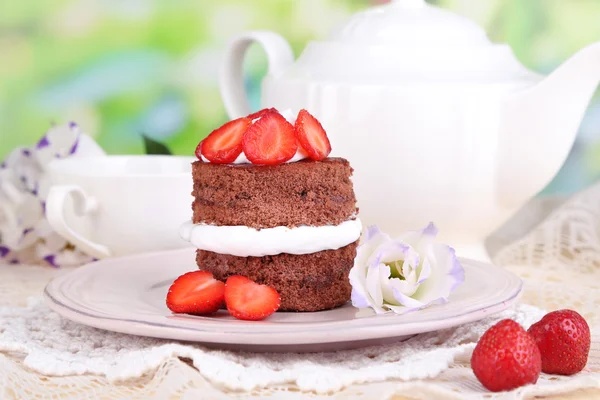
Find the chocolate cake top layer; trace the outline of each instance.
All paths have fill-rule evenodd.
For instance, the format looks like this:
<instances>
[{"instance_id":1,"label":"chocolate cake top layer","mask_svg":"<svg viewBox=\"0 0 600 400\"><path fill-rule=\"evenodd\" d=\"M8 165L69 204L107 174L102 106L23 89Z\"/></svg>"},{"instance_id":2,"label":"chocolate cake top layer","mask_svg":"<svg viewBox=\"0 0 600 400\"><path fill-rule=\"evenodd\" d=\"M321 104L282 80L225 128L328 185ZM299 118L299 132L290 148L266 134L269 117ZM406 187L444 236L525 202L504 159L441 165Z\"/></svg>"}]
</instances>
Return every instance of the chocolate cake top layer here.
<instances>
[{"instance_id":1,"label":"chocolate cake top layer","mask_svg":"<svg viewBox=\"0 0 600 400\"><path fill-rule=\"evenodd\" d=\"M318 226L329 225L337 225L349 219L354 219L358 211L351 178L353 170L347 160L340 158L328 158L322 161L314 161L306 160L274 166L260 166L249 164L228 165L207 163L200 161L194 162L192 166L194 185L193 222L213 224L221 226L240 225L252 227L257 229L284 226L292 227L300 225Z\"/></svg>"}]
</instances>

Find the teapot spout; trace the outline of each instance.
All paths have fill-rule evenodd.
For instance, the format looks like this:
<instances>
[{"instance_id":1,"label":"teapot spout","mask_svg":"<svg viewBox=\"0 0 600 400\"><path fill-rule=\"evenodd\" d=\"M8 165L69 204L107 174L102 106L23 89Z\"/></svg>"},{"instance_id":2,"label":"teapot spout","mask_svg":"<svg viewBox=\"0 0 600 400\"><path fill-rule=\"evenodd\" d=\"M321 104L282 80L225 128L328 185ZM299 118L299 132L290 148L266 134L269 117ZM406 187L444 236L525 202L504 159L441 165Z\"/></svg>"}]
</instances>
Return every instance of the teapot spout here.
<instances>
[{"instance_id":1,"label":"teapot spout","mask_svg":"<svg viewBox=\"0 0 600 400\"><path fill-rule=\"evenodd\" d=\"M534 86L517 93L505 102L499 140L498 193L501 205L507 208L512 208L520 206L541 191L556 175L564 163L571 149L581 122L588 105L600 81L600 43L595 43L579 51L547 77Z\"/></svg>"}]
</instances>

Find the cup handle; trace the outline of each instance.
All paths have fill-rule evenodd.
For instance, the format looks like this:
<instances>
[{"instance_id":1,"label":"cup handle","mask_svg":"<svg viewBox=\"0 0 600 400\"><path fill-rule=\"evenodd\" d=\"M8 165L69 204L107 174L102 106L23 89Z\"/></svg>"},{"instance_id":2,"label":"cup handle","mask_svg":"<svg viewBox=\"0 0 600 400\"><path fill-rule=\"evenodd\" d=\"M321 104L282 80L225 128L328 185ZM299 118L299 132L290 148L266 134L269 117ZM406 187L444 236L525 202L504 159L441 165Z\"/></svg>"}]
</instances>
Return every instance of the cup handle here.
<instances>
[{"instance_id":1,"label":"cup handle","mask_svg":"<svg viewBox=\"0 0 600 400\"><path fill-rule=\"evenodd\" d=\"M242 117L251 113L250 106L246 96L243 78L243 62L246 51L253 42L259 43L266 52L268 63L268 76L276 76L293 63L294 56L289 44L281 35L268 31L247 31L232 38L226 51L220 73L220 90L227 113L231 119Z\"/></svg>"},{"instance_id":2,"label":"cup handle","mask_svg":"<svg viewBox=\"0 0 600 400\"><path fill-rule=\"evenodd\" d=\"M89 255L98 258L105 258L111 256L111 251L105 246L94 242L84 237L73 230L67 223L64 216L65 202L69 196L73 198L74 202L74 211L76 215L83 216L92 213L98 209L98 203L96 199L86 195L82 188L76 185L58 185L51 188L46 201L46 216L49 223L55 231L76 246Z\"/></svg>"}]
</instances>

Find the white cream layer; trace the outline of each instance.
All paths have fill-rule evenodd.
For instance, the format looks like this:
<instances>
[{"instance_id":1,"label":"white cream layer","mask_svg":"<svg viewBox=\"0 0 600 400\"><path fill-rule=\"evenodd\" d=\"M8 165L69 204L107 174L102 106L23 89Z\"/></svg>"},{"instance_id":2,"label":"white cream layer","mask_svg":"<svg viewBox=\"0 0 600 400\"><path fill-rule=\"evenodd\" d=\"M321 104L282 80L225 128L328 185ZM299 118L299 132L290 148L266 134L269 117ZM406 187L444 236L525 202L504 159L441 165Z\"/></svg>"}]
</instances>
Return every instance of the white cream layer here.
<instances>
[{"instance_id":1,"label":"white cream layer","mask_svg":"<svg viewBox=\"0 0 600 400\"><path fill-rule=\"evenodd\" d=\"M326 250L335 250L345 246L359 239L362 229L362 225L359 219L344 222L336 226L301 226L289 228L283 226L258 230L244 226L219 226L204 224L194 224L190 221L183 224L180 229L180 234L183 239L190 242L198 249L242 257L259 257L284 253L300 255L313 253Z\"/></svg>"},{"instance_id":2,"label":"white cream layer","mask_svg":"<svg viewBox=\"0 0 600 400\"><path fill-rule=\"evenodd\" d=\"M246 155L242 152L231 164L251 164L251 162L247 159ZM290 163L299 161L308 157L303 153L298 150L294 156L289 160L284 162L286 163ZM211 162L207 159L202 155L202 157L201 155L203 161L208 163Z\"/></svg>"}]
</instances>

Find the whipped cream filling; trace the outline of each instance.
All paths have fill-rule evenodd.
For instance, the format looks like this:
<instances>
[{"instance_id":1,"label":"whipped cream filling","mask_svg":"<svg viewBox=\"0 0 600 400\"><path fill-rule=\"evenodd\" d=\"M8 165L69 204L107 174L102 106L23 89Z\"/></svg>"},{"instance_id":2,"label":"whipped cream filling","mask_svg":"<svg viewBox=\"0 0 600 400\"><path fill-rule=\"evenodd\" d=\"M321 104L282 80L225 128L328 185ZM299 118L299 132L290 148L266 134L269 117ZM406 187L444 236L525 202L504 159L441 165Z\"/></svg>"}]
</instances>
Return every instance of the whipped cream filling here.
<instances>
[{"instance_id":1,"label":"whipped cream filling","mask_svg":"<svg viewBox=\"0 0 600 400\"><path fill-rule=\"evenodd\" d=\"M285 163L289 163L299 161L303 159L307 158L307 155L299 150L298 148L298 150L294 156L289 160L285 161ZM251 162L247 159L246 155L242 152L231 164L251 164ZM209 163L211 162L202 155L202 160L205 162Z\"/></svg>"},{"instance_id":2,"label":"whipped cream filling","mask_svg":"<svg viewBox=\"0 0 600 400\"><path fill-rule=\"evenodd\" d=\"M191 243L198 249L242 257L260 257L285 253L298 255L313 253L326 250L335 250L345 246L359 239L362 231L362 222L358 219L346 221L338 225L316 226L301 226L290 228L282 226L257 230L246 226L218 226L206 224L195 224L191 221L187 221L180 228L180 234L183 239Z\"/></svg>"},{"instance_id":3,"label":"whipped cream filling","mask_svg":"<svg viewBox=\"0 0 600 400\"><path fill-rule=\"evenodd\" d=\"M292 109L287 109L280 113L285 119L293 125L295 124L295 116L291 110ZM289 160L284 163L296 162L301 160L307 158L307 155L302 151L299 147L296 154ZM251 162L247 159L246 155L242 152L231 164L251 164ZM209 163L211 162L202 155L201 154L202 161ZM253 123L257 121L259 119L254 119Z\"/></svg>"}]
</instances>

